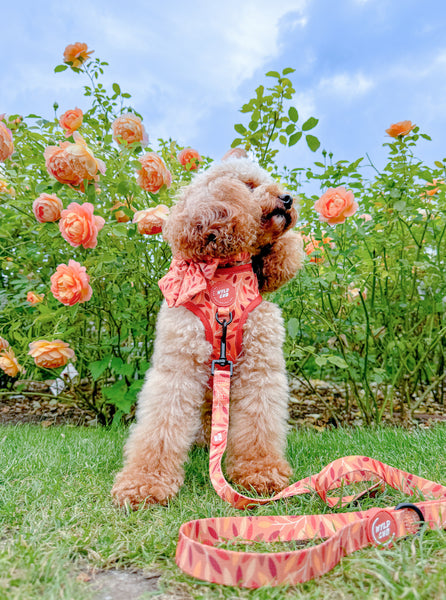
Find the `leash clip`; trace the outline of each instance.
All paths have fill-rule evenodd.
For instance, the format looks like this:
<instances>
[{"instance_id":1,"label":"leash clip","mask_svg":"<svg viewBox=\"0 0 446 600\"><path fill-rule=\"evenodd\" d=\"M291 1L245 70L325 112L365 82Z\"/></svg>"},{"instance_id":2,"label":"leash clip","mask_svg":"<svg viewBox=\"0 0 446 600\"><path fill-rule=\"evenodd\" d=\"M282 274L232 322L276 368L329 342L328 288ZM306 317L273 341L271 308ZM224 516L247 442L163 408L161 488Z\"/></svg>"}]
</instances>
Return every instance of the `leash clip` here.
<instances>
[{"instance_id":1,"label":"leash clip","mask_svg":"<svg viewBox=\"0 0 446 600\"><path fill-rule=\"evenodd\" d=\"M220 320L218 316L218 310L215 315L216 320L218 324L222 326L222 334L220 342L220 357L217 359L212 361L211 368L211 375L214 375L216 365L224 367L229 365L230 370L229 371L231 377L233 373L233 362L226 359L226 347L227 327L233 320L233 314L231 311L229 314L229 320L224 319Z\"/></svg>"}]
</instances>

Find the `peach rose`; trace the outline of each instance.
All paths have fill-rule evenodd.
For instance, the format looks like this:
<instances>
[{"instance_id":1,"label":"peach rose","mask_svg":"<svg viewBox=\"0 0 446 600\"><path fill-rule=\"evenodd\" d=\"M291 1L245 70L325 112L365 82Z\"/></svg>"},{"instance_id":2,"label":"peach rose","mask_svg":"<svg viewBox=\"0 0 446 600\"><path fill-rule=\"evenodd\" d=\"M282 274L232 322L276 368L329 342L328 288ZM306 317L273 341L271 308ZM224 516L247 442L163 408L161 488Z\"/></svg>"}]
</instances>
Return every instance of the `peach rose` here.
<instances>
[{"instance_id":1,"label":"peach rose","mask_svg":"<svg viewBox=\"0 0 446 600\"><path fill-rule=\"evenodd\" d=\"M199 168L202 159L199 153L195 150L191 148L184 148L178 155L178 160L182 165L182 166L188 170L195 170Z\"/></svg>"},{"instance_id":2,"label":"peach rose","mask_svg":"<svg viewBox=\"0 0 446 600\"><path fill-rule=\"evenodd\" d=\"M50 222L54 222L60 219L63 206L62 201L54 194L50 194L42 193L33 203L33 212L37 220L41 223Z\"/></svg>"},{"instance_id":3,"label":"peach rose","mask_svg":"<svg viewBox=\"0 0 446 600\"><path fill-rule=\"evenodd\" d=\"M84 43L76 42L76 43L67 45L64 51L64 55L63 55L65 63L70 63L70 66L78 68L89 58L94 51L88 51L88 46Z\"/></svg>"},{"instance_id":4,"label":"peach rose","mask_svg":"<svg viewBox=\"0 0 446 600\"><path fill-rule=\"evenodd\" d=\"M0 180L0 194L6 193L13 197L15 196L15 189L10 186L8 186L8 184L5 180L1 179Z\"/></svg>"},{"instance_id":5,"label":"peach rose","mask_svg":"<svg viewBox=\"0 0 446 600\"><path fill-rule=\"evenodd\" d=\"M105 164L100 159L96 159L82 137L77 131L72 134L76 143L63 142L58 146L49 146L44 150L45 163L48 173L61 183L73 186L81 186L84 180L99 180L98 171L105 174Z\"/></svg>"},{"instance_id":6,"label":"peach rose","mask_svg":"<svg viewBox=\"0 0 446 600\"><path fill-rule=\"evenodd\" d=\"M367 289L365 288L362 290L351 285L349 285L347 292L347 297L349 302L351 302L351 303L356 301L360 302L360 295L362 295L363 299L366 300L367 296Z\"/></svg>"},{"instance_id":7,"label":"peach rose","mask_svg":"<svg viewBox=\"0 0 446 600\"><path fill-rule=\"evenodd\" d=\"M73 110L68 110L61 116L59 120L59 124L65 131L65 137L69 137L75 131L80 127L83 121L83 114L82 109L76 108Z\"/></svg>"},{"instance_id":8,"label":"peach rose","mask_svg":"<svg viewBox=\"0 0 446 600\"><path fill-rule=\"evenodd\" d=\"M12 377L16 377L17 375L22 369L17 360L13 351L11 350L2 350L0 353L0 369L4 371L8 376Z\"/></svg>"},{"instance_id":9,"label":"peach rose","mask_svg":"<svg viewBox=\"0 0 446 600\"><path fill-rule=\"evenodd\" d=\"M58 339L53 341L41 340L29 343L29 348L30 350L28 354L34 358L36 366L49 369L65 366L69 360L75 358L75 353L69 346L69 345L61 340Z\"/></svg>"},{"instance_id":10,"label":"peach rose","mask_svg":"<svg viewBox=\"0 0 446 600\"><path fill-rule=\"evenodd\" d=\"M364 213L360 215L359 214L358 218L363 219L364 222L368 222L372 220L372 216L371 215L367 213Z\"/></svg>"},{"instance_id":11,"label":"peach rose","mask_svg":"<svg viewBox=\"0 0 446 600\"><path fill-rule=\"evenodd\" d=\"M14 150L13 138L12 133L8 127L0 120L0 162L2 162L9 158L13 154Z\"/></svg>"},{"instance_id":12,"label":"peach rose","mask_svg":"<svg viewBox=\"0 0 446 600\"><path fill-rule=\"evenodd\" d=\"M234 158L243 158L248 156L246 150L238 147L237 148L233 148L227 151L223 157L222 156L222 161L229 160L227 159Z\"/></svg>"},{"instance_id":13,"label":"peach rose","mask_svg":"<svg viewBox=\"0 0 446 600\"><path fill-rule=\"evenodd\" d=\"M346 218L355 214L358 208L358 204L355 202L353 193L351 191L347 191L344 187L339 187L335 188L330 188L315 202L314 207L319 214L319 221L326 222L332 225L337 224L344 223Z\"/></svg>"},{"instance_id":14,"label":"peach rose","mask_svg":"<svg viewBox=\"0 0 446 600\"><path fill-rule=\"evenodd\" d=\"M138 177L137 181L141 188L149 192L155 193L159 191L162 186L170 187L172 180L171 174L160 157L155 152L149 152L138 159L143 168L137 171Z\"/></svg>"},{"instance_id":15,"label":"peach rose","mask_svg":"<svg viewBox=\"0 0 446 600\"><path fill-rule=\"evenodd\" d=\"M39 295L32 291L29 291L27 295L27 301L32 305L38 304L39 303L43 301L44 295L44 294Z\"/></svg>"},{"instance_id":16,"label":"peach rose","mask_svg":"<svg viewBox=\"0 0 446 600\"><path fill-rule=\"evenodd\" d=\"M401 136L409 134L415 127L410 120L406 120L391 125L388 130L386 128L386 133L391 137L395 138Z\"/></svg>"},{"instance_id":17,"label":"peach rose","mask_svg":"<svg viewBox=\"0 0 446 600\"><path fill-rule=\"evenodd\" d=\"M103 228L105 221L102 217L94 215L94 206L87 202L80 205L75 202L71 202L66 209L62 210L59 224L59 228L62 236L71 246L76 247L81 245L85 248L95 248L97 245L97 236L99 231Z\"/></svg>"},{"instance_id":18,"label":"peach rose","mask_svg":"<svg viewBox=\"0 0 446 600\"><path fill-rule=\"evenodd\" d=\"M90 277L86 272L86 268L82 266L77 262L70 259L68 265L62 264L58 265L56 271L51 277L51 291L56 299L66 306L72 306L77 303L82 303L90 300L92 293L92 289L89 283Z\"/></svg>"},{"instance_id":19,"label":"peach rose","mask_svg":"<svg viewBox=\"0 0 446 600\"><path fill-rule=\"evenodd\" d=\"M9 349L10 345L8 341L5 339L1 337L0 338L0 351L5 349Z\"/></svg>"},{"instance_id":20,"label":"peach rose","mask_svg":"<svg viewBox=\"0 0 446 600\"><path fill-rule=\"evenodd\" d=\"M143 146L147 145L148 141L148 137L141 119L137 116L131 113L127 113L120 116L112 123L113 139L119 144L125 143L128 145L138 142Z\"/></svg>"},{"instance_id":21,"label":"peach rose","mask_svg":"<svg viewBox=\"0 0 446 600\"><path fill-rule=\"evenodd\" d=\"M122 210L117 210L123 207L127 207L128 209L128 205L122 202L118 201L114 205L110 210L113 214L117 222L124 223L128 222L131 218ZM136 210L131 206L130 207L130 208L135 214Z\"/></svg>"},{"instance_id":22,"label":"peach rose","mask_svg":"<svg viewBox=\"0 0 446 600\"><path fill-rule=\"evenodd\" d=\"M148 235L161 233L163 224L167 219L169 212L169 210L167 206L160 204L161 205L144 210L136 212L132 222L137 224L138 232L141 234L146 234Z\"/></svg>"}]
</instances>

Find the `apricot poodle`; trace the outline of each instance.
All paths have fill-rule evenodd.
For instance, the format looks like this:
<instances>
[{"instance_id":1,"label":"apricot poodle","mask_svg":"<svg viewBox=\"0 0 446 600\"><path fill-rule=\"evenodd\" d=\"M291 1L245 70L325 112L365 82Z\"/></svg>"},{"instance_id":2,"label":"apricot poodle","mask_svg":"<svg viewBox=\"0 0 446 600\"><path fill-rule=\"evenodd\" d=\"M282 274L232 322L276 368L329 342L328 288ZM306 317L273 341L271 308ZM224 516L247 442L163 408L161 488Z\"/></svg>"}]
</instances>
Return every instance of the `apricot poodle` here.
<instances>
[{"instance_id":1,"label":"apricot poodle","mask_svg":"<svg viewBox=\"0 0 446 600\"><path fill-rule=\"evenodd\" d=\"M210 362L213 345L207 338L202 320L184 305L169 306L164 301L159 313L152 363L139 396L136 419L125 446L125 459L122 471L117 474L112 493L118 505L130 504L134 509L141 504L165 503L177 493L184 479L183 465L192 444L209 442L212 393L210 375ZM294 201L269 174L248 158L230 158L196 175L190 184L183 188L163 228L163 234L175 256L188 265L195 263L208 264L218 259L218 268L252 264L260 292L272 292L291 279L302 264L302 240L293 229L298 219ZM225 468L227 476L234 482L264 495L278 491L287 485L291 470L284 456L287 428L288 387L283 354L284 329L280 309L269 301L261 301L251 310L244 321L241 351L235 364L231 385L230 420Z\"/></svg>"}]
</instances>

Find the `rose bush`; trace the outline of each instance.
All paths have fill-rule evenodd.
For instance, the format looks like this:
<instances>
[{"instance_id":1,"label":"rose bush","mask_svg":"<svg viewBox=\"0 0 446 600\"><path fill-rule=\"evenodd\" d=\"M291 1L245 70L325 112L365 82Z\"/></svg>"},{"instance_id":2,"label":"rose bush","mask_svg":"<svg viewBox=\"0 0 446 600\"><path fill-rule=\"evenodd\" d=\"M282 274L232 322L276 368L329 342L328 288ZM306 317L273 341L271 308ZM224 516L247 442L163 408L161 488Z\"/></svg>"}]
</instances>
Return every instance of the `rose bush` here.
<instances>
[{"instance_id":1,"label":"rose bush","mask_svg":"<svg viewBox=\"0 0 446 600\"><path fill-rule=\"evenodd\" d=\"M19 378L56 379L69 360L74 362L79 375L68 392L93 409L105 423L131 413L151 357L155 322L162 298L157 283L168 268L171 253L160 232L178 188L190 180L197 168L204 170L211 160L170 140L158 140L156 148L151 146L142 118L128 102L130 96L115 82L109 91L98 81L107 64L96 58L86 44L76 43L66 47L63 64L56 66L56 72L69 69L88 78L84 93L91 105L84 110L68 108L53 118L13 115L0 119L0 354L0 393L13 393L12 387ZM415 158L414 148L420 137L428 138L409 121L392 124L383 134L389 157L383 171L366 161L336 161L324 150L312 169L279 167L276 161L279 145L291 147L303 137L312 151L318 151L319 141L311 132L318 123L312 116L300 125L298 111L291 103L294 92L289 76L292 68L266 74L276 83L266 89L261 85L241 111L248 123L234 125L238 136L223 159L251 155L301 201L301 216L298 227L305 239L306 267L291 283L272 296L282 307L288 330L286 353L289 370L311 384L311 378L329 378L345 382L347 404L357 404L366 422L379 421L386 410L414 411L427 396L444 403L446 395L446 267L445 160L428 167ZM320 187L320 193L307 194L307 185ZM366 165L374 177L365 179Z\"/></svg>"}]
</instances>

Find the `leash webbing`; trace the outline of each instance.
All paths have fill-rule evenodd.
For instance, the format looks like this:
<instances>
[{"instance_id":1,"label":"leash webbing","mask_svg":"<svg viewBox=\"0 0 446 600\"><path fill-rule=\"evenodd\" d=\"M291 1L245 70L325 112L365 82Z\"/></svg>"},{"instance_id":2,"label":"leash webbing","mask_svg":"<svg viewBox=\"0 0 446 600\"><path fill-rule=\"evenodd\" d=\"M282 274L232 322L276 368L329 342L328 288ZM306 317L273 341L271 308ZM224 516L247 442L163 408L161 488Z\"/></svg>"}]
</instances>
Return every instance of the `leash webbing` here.
<instances>
[{"instance_id":1,"label":"leash webbing","mask_svg":"<svg viewBox=\"0 0 446 600\"><path fill-rule=\"evenodd\" d=\"M249 588L303 583L328 572L345 556L359 549L372 545L389 547L393 540L418 531L420 521L424 521L429 528L446 528L446 486L400 470L368 457L356 456L343 457L330 463L319 473L298 481L271 498L250 498L235 491L225 480L222 470L222 459L226 448L229 417L230 372L216 368L214 375L212 422L210 453L210 475L212 483L219 496L237 508L241 509L296 495L316 492L330 507L346 505L374 489L383 488L385 483L409 495L417 493L431 500L385 508L374 508L364 511L333 514L282 516L254 516L210 518L191 521L181 525L175 559L179 568L191 576L213 583ZM248 545L254 542L296 542L315 541L319 539L326 540L316 545L293 551L271 552L250 552L229 550L219 546L235 541ZM365 482L372 483L366 490L354 496L332 498L327 493L352 483Z\"/></svg>"}]
</instances>

